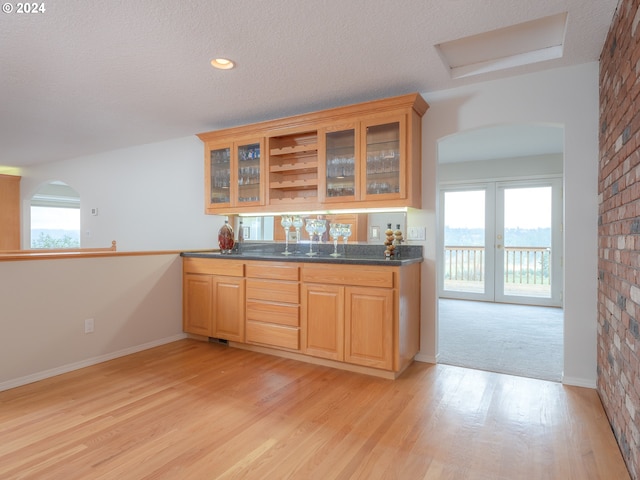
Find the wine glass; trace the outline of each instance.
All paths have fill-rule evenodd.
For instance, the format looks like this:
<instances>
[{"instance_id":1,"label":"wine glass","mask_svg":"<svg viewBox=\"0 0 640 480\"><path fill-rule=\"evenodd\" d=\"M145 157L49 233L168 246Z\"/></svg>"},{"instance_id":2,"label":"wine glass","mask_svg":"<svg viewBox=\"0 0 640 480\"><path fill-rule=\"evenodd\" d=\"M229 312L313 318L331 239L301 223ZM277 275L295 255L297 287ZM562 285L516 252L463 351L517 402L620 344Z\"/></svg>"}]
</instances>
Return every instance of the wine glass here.
<instances>
[{"instance_id":1,"label":"wine glass","mask_svg":"<svg viewBox=\"0 0 640 480\"><path fill-rule=\"evenodd\" d=\"M350 237L352 233L351 228L351 224L343 224L341 229L341 233L343 237L344 241L344 254L346 257L346 248L348 240L348 237Z\"/></svg>"},{"instance_id":2,"label":"wine glass","mask_svg":"<svg viewBox=\"0 0 640 480\"><path fill-rule=\"evenodd\" d=\"M305 255L310 256L314 256L317 254L313 252L313 239L314 235L316 232L316 220L312 219L306 219L305 229L308 234L309 234L310 242L310 251Z\"/></svg>"},{"instance_id":3,"label":"wine glass","mask_svg":"<svg viewBox=\"0 0 640 480\"><path fill-rule=\"evenodd\" d=\"M334 223L330 225L330 235L332 236L334 244L334 251L331 255L331 256L336 257L341 255L337 252L337 250L338 240L342 233L342 224L338 224Z\"/></svg>"},{"instance_id":4,"label":"wine glass","mask_svg":"<svg viewBox=\"0 0 640 480\"><path fill-rule=\"evenodd\" d=\"M321 240L323 235L326 231L326 220L322 219L317 219L315 222L315 228L314 230L317 236L318 240L318 254L320 253L320 249L319 244Z\"/></svg>"},{"instance_id":5,"label":"wine glass","mask_svg":"<svg viewBox=\"0 0 640 480\"><path fill-rule=\"evenodd\" d=\"M284 255L288 255L292 254L288 250L289 230L293 223L292 217L291 216L283 215L281 218L281 226L284 228L285 232L285 248L284 252L281 253Z\"/></svg>"},{"instance_id":6,"label":"wine glass","mask_svg":"<svg viewBox=\"0 0 640 480\"><path fill-rule=\"evenodd\" d=\"M292 225L294 228L296 232L296 243L300 242L300 233L301 229L304 224L304 221L302 217L298 216L294 216L292 219ZM296 253L299 253L299 251L296 247Z\"/></svg>"}]
</instances>

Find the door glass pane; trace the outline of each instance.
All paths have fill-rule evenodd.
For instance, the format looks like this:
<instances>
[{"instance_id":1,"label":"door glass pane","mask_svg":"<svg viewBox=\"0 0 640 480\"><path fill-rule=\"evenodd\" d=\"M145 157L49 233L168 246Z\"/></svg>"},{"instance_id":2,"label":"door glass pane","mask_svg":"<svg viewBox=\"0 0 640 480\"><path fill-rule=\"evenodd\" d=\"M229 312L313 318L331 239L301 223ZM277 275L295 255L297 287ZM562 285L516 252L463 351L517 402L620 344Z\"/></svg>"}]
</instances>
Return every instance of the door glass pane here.
<instances>
[{"instance_id":1,"label":"door glass pane","mask_svg":"<svg viewBox=\"0 0 640 480\"><path fill-rule=\"evenodd\" d=\"M366 191L367 195L398 193L400 189L400 126L398 122L388 124L371 126L367 128L366 139L366 156L367 160L366 177Z\"/></svg>"},{"instance_id":2,"label":"door glass pane","mask_svg":"<svg viewBox=\"0 0 640 480\"><path fill-rule=\"evenodd\" d=\"M474 191L453 191L444 193L444 277L444 290L462 292L485 293L485 190L476 190Z\"/></svg>"},{"instance_id":3,"label":"door glass pane","mask_svg":"<svg viewBox=\"0 0 640 480\"><path fill-rule=\"evenodd\" d=\"M351 129L349 130L327 133L326 138L326 197L342 197L355 195L355 130Z\"/></svg>"},{"instance_id":4,"label":"door glass pane","mask_svg":"<svg viewBox=\"0 0 640 480\"><path fill-rule=\"evenodd\" d=\"M550 276L551 254L551 213L552 191L550 186L543 187L515 188L504 188L504 295L511 295L549 298L551 294Z\"/></svg>"},{"instance_id":5,"label":"door glass pane","mask_svg":"<svg viewBox=\"0 0 640 480\"><path fill-rule=\"evenodd\" d=\"M219 149L211 150L210 155L211 189L210 196L211 203L230 203L230 148Z\"/></svg>"},{"instance_id":6,"label":"door glass pane","mask_svg":"<svg viewBox=\"0 0 640 480\"><path fill-rule=\"evenodd\" d=\"M238 147L238 203L254 202L258 202L260 194L260 155L261 155L259 143L247 145L242 145Z\"/></svg>"}]
</instances>

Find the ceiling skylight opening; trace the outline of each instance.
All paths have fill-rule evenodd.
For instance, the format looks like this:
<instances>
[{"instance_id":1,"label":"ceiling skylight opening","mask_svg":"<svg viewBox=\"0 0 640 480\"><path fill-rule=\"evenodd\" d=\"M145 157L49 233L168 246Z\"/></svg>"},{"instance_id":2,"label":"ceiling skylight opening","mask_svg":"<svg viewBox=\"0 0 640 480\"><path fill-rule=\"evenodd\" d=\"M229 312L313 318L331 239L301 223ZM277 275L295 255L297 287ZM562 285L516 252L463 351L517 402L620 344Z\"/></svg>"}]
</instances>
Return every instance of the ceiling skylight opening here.
<instances>
[{"instance_id":1,"label":"ceiling skylight opening","mask_svg":"<svg viewBox=\"0 0 640 480\"><path fill-rule=\"evenodd\" d=\"M558 14L527 22L439 44L435 46L440 56L450 72L452 78L462 78L516 67L559 58L563 56L564 41L567 21L567 12Z\"/></svg>"},{"instance_id":2,"label":"ceiling skylight opening","mask_svg":"<svg viewBox=\"0 0 640 480\"><path fill-rule=\"evenodd\" d=\"M212 60L211 61L211 65L215 68L223 70L229 70L234 68L235 64L232 60L225 58L216 58Z\"/></svg>"}]
</instances>

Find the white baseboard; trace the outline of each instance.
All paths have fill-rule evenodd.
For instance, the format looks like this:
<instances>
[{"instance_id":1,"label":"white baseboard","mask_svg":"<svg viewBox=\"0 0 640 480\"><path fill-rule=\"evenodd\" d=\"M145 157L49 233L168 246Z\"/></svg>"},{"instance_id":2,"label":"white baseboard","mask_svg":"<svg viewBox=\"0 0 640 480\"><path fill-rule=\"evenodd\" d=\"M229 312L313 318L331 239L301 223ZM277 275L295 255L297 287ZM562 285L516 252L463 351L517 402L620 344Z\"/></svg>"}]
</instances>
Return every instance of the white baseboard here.
<instances>
[{"instance_id":1,"label":"white baseboard","mask_svg":"<svg viewBox=\"0 0 640 480\"><path fill-rule=\"evenodd\" d=\"M431 355L429 355L418 353L414 358L415 361L419 361L419 362L435 364L437 363L437 358Z\"/></svg>"},{"instance_id":2,"label":"white baseboard","mask_svg":"<svg viewBox=\"0 0 640 480\"><path fill-rule=\"evenodd\" d=\"M0 391L3 391L69 372L124 356L145 350L186 338L186 334L178 334L173 336L160 339L150 342L95 357L90 358L37 373L0 383Z\"/></svg>"},{"instance_id":3,"label":"white baseboard","mask_svg":"<svg viewBox=\"0 0 640 480\"><path fill-rule=\"evenodd\" d=\"M581 387L595 389L597 388L596 381L577 377L570 377L564 376L562 380L562 384L564 385Z\"/></svg>"}]
</instances>

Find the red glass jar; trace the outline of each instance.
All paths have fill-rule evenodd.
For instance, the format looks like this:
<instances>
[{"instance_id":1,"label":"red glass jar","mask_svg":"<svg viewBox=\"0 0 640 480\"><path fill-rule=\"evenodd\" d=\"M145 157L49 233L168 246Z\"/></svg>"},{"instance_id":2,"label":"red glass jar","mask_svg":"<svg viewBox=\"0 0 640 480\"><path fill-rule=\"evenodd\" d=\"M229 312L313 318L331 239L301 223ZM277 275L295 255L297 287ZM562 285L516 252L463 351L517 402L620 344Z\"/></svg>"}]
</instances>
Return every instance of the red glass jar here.
<instances>
[{"instance_id":1,"label":"red glass jar","mask_svg":"<svg viewBox=\"0 0 640 480\"><path fill-rule=\"evenodd\" d=\"M225 224L221 227L218 233L218 242L221 253L231 253L235 243L234 240L234 233L232 227L229 225L227 220L225 220Z\"/></svg>"}]
</instances>

